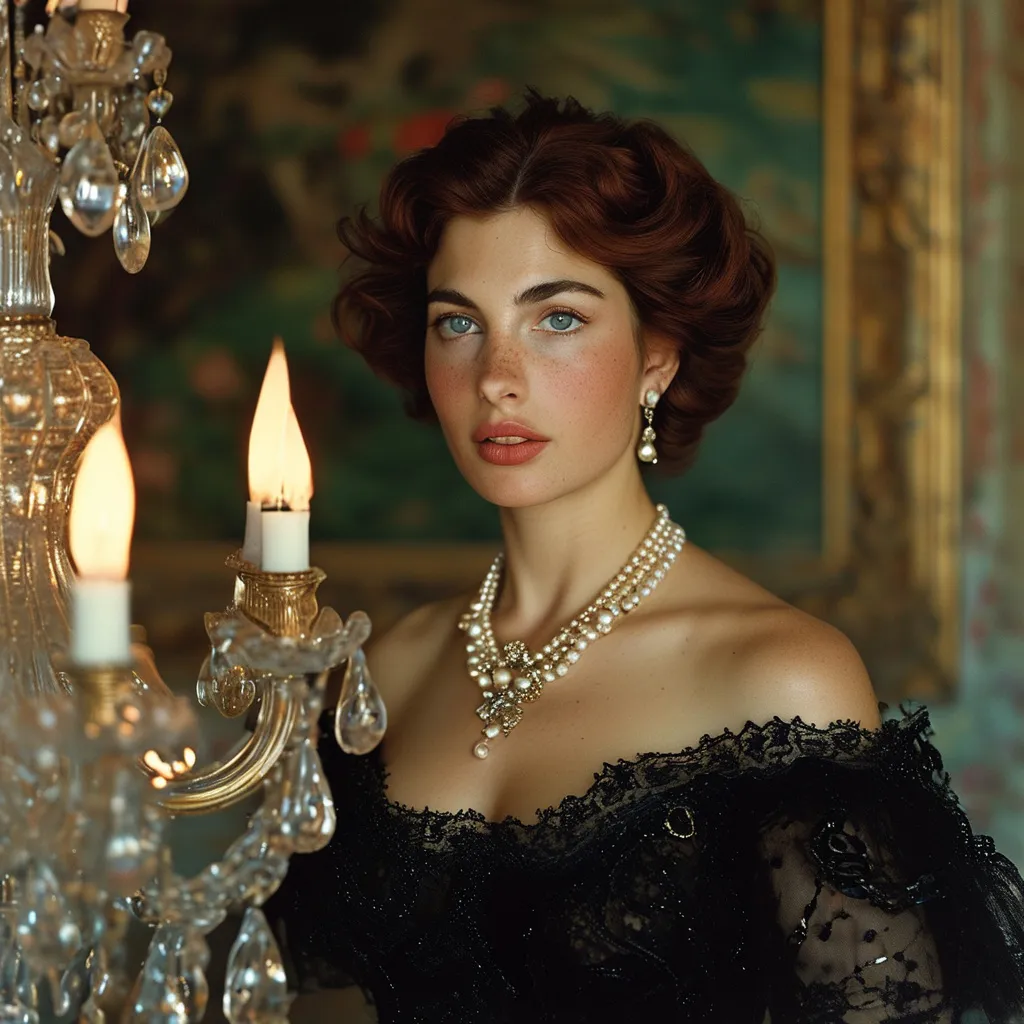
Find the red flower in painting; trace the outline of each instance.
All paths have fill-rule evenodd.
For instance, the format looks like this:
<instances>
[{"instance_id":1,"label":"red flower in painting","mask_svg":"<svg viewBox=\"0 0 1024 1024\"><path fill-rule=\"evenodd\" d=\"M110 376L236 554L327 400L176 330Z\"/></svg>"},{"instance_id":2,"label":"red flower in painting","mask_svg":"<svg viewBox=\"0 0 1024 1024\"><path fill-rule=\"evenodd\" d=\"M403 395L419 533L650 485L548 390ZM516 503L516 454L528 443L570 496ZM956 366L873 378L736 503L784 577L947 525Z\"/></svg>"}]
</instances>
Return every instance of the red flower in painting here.
<instances>
[{"instance_id":1,"label":"red flower in painting","mask_svg":"<svg viewBox=\"0 0 1024 1024\"><path fill-rule=\"evenodd\" d=\"M357 159L366 155L370 148L370 132L367 125L362 124L353 126L342 132L338 140L338 148L344 158L348 159Z\"/></svg>"},{"instance_id":2,"label":"red flower in painting","mask_svg":"<svg viewBox=\"0 0 1024 1024\"><path fill-rule=\"evenodd\" d=\"M469 93L470 104L488 106L503 103L508 97L511 90L508 82L503 79L495 77L482 78L474 84Z\"/></svg>"},{"instance_id":3,"label":"red flower in painting","mask_svg":"<svg viewBox=\"0 0 1024 1024\"><path fill-rule=\"evenodd\" d=\"M225 401L234 397L239 391L243 382L241 370L234 356L223 348L214 348L203 354L190 369L189 378L193 389L202 397L211 402Z\"/></svg>"},{"instance_id":4,"label":"red flower in painting","mask_svg":"<svg viewBox=\"0 0 1024 1024\"><path fill-rule=\"evenodd\" d=\"M400 123L395 130L394 147L397 154L404 155L436 144L442 136L447 125L453 116L452 112L447 110L434 110L418 114Z\"/></svg>"}]
</instances>

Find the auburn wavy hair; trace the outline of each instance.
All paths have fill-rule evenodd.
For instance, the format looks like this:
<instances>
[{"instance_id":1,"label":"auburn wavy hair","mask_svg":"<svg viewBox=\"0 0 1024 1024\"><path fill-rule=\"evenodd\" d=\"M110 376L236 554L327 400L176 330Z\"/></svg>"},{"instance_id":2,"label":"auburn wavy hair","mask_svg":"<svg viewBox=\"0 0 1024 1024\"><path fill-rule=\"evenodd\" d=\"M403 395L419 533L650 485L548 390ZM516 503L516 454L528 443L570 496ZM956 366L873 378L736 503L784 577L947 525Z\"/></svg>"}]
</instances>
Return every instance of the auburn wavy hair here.
<instances>
[{"instance_id":1,"label":"auburn wavy hair","mask_svg":"<svg viewBox=\"0 0 1024 1024\"><path fill-rule=\"evenodd\" d=\"M435 418L425 379L426 274L446 225L454 216L496 213L527 205L540 211L567 247L614 272L628 293L641 339L646 328L676 341L680 367L654 413L660 464L679 472L693 461L705 426L726 411L736 398L750 347L760 331L775 282L774 261L766 241L746 221L738 200L712 177L697 158L652 121L625 121L609 113L593 113L574 99L545 98L531 89L519 114L497 107L486 116L454 118L438 143L399 162L384 179L376 218L363 209L339 222L338 233L354 266L332 304L332 320L341 340L360 353L373 370L405 391L407 412L419 419Z\"/></svg>"}]
</instances>

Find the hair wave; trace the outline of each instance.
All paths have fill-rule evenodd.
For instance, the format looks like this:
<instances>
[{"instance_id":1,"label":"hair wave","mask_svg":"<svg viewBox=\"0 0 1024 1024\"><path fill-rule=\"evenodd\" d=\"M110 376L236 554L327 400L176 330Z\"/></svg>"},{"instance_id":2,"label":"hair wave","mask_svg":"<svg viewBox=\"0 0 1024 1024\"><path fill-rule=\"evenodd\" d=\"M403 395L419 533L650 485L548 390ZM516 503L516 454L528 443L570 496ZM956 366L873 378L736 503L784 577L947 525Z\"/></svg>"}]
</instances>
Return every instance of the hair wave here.
<instances>
[{"instance_id":1,"label":"hair wave","mask_svg":"<svg viewBox=\"0 0 1024 1024\"><path fill-rule=\"evenodd\" d=\"M446 224L455 216L501 212L527 204L543 213L566 246L617 274L629 295L639 327L672 339L678 348L680 367L654 413L660 464L678 472L692 463L705 427L729 408L736 398L750 348L760 331L776 279L772 253L760 233L747 222L737 198L713 178L693 154L650 120L627 122L609 113L593 113L571 98L561 101L529 91L521 113L494 107L486 117L455 117L438 143L397 163L383 183L377 217L364 210L341 220L337 231L357 269L343 284L332 305L332 319L341 339L361 354L374 371L406 392L408 413L417 418L434 417L424 372L426 274Z\"/></svg>"}]
</instances>

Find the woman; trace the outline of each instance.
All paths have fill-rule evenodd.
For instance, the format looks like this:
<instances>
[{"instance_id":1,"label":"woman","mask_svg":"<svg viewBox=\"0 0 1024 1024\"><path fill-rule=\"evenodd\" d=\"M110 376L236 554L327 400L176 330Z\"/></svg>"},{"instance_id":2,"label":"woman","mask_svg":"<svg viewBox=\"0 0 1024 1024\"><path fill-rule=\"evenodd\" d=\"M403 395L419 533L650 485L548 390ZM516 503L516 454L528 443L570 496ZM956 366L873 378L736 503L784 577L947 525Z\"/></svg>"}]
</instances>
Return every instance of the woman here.
<instances>
[{"instance_id":1,"label":"woman","mask_svg":"<svg viewBox=\"0 0 1024 1024\"><path fill-rule=\"evenodd\" d=\"M1004 1023L1024 1013L1024 904L1017 870L971 830L941 770L924 710L884 723L861 661L844 636L771 595L697 547L646 494L640 465L654 461L681 470L692 461L705 426L731 405L774 285L772 257L730 194L662 130L530 94L524 110L455 122L438 145L397 165L383 187L379 219L346 220L340 234L362 268L340 291L334 314L342 336L409 396L413 415L437 418L461 473L500 512L504 548L477 593L419 608L370 649L369 664L390 711L384 745L365 758L343 754L329 734L320 748L339 813L337 836L324 852L299 858L271 907L302 989L358 984L382 1021L526 1021L680 1020L710 1022L954 1021L971 1006Z\"/></svg>"}]
</instances>

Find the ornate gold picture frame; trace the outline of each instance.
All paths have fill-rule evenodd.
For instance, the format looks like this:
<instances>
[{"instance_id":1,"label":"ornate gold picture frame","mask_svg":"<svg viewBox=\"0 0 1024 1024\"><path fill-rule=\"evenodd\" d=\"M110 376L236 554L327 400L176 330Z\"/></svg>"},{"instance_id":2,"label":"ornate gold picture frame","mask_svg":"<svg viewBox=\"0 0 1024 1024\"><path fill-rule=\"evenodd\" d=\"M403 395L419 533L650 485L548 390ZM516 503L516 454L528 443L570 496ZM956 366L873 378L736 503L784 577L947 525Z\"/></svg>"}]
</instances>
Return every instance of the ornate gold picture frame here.
<instances>
[{"instance_id":1,"label":"ornate gold picture frame","mask_svg":"<svg viewBox=\"0 0 1024 1024\"><path fill-rule=\"evenodd\" d=\"M959 668L962 385L961 302L961 12L958 0L829 0L825 3L824 88L825 166L824 253L825 280L824 567L834 579L825 595L798 594L797 600L839 624L854 640L870 668L879 696L892 702L904 697L935 698L951 691Z\"/></svg>"},{"instance_id":2,"label":"ornate gold picture frame","mask_svg":"<svg viewBox=\"0 0 1024 1024\"><path fill-rule=\"evenodd\" d=\"M809 557L722 556L787 599L839 625L862 651L880 697L891 702L910 696L933 699L951 690L958 668L960 603L959 568L961 427L960 252L960 53L958 0L823 0L823 295L822 550ZM493 544L320 544L313 558L328 574L326 600L340 609L366 608L379 631L420 602L476 587L493 555ZM219 567L229 548L214 544L160 546L139 544L136 551L137 579L161 579L160 593L138 593L138 618L153 624L154 643L182 648L186 626L220 586L226 600L231 575Z\"/></svg>"}]
</instances>

